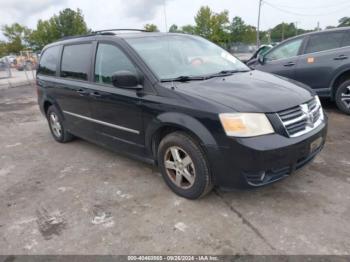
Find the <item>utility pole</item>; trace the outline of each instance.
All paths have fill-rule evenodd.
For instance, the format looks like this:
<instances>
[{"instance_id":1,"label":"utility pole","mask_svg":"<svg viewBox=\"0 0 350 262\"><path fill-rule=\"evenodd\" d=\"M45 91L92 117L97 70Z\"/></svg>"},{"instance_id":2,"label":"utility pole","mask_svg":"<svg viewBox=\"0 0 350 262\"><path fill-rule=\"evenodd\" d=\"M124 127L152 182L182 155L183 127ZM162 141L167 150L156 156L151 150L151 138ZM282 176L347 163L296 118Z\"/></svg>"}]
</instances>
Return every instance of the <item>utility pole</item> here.
<instances>
[{"instance_id":1,"label":"utility pole","mask_svg":"<svg viewBox=\"0 0 350 262\"><path fill-rule=\"evenodd\" d=\"M163 4L164 14L165 30L166 34L168 31L167 18L166 9L166 5L165 0L163 0Z\"/></svg>"},{"instance_id":2,"label":"utility pole","mask_svg":"<svg viewBox=\"0 0 350 262\"><path fill-rule=\"evenodd\" d=\"M298 22L296 20L295 25L295 36L299 35L298 34L298 27L297 26Z\"/></svg>"},{"instance_id":3,"label":"utility pole","mask_svg":"<svg viewBox=\"0 0 350 262\"><path fill-rule=\"evenodd\" d=\"M258 49L260 45L260 33L259 35L260 27L260 17L261 11L262 1L264 0L259 0L258 18L257 28L256 43Z\"/></svg>"}]
</instances>

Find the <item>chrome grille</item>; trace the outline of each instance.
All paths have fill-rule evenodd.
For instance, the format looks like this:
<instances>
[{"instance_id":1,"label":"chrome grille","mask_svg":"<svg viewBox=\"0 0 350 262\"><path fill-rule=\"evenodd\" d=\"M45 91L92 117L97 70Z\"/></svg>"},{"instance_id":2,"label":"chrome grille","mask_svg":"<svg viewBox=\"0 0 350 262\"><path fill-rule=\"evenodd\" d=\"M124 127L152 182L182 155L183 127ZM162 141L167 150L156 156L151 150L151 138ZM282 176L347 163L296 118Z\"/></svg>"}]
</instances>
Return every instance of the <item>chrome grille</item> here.
<instances>
[{"instance_id":1,"label":"chrome grille","mask_svg":"<svg viewBox=\"0 0 350 262\"><path fill-rule=\"evenodd\" d=\"M281 111L277 113L289 137L296 137L304 134L312 130L321 124L323 120L323 113L321 105L318 98L314 98L306 103L286 110Z\"/></svg>"}]
</instances>

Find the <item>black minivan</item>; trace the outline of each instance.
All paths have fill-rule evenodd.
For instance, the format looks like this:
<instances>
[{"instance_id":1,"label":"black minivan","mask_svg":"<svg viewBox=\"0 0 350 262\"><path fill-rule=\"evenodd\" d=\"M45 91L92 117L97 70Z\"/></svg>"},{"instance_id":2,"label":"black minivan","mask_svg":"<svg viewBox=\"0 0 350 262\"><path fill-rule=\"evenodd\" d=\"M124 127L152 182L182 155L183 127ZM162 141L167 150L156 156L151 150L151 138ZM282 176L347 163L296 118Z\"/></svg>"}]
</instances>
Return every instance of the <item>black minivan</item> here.
<instances>
[{"instance_id":1,"label":"black minivan","mask_svg":"<svg viewBox=\"0 0 350 262\"><path fill-rule=\"evenodd\" d=\"M89 35L58 41L43 48L37 75L38 100L41 110L46 117L52 134L55 140L62 143L72 140L74 136L88 140L108 148L134 156L158 166L167 185L178 195L191 199L199 198L211 190L214 185L225 188L242 187L252 188L266 185L285 177L311 161L324 145L327 131L327 121L319 99L308 87L288 79L251 69L224 50L212 43L200 37L182 34L135 32L103 31Z\"/></svg>"}]
</instances>

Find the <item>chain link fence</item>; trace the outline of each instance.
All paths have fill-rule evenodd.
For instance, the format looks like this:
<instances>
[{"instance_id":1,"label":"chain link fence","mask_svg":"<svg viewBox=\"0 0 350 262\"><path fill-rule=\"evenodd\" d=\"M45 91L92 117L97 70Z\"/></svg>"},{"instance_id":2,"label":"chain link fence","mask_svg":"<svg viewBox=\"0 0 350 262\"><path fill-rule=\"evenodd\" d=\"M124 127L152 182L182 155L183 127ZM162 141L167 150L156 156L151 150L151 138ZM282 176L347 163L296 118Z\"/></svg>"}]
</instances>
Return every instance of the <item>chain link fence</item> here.
<instances>
[{"instance_id":1,"label":"chain link fence","mask_svg":"<svg viewBox=\"0 0 350 262\"><path fill-rule=\"evenodd\" d=\"M12 76L11 68L11 64L9 60L5 57L5 58L0 59L0 79L9 78L13 77Z\"/></svg>"},{"instance_id":2,"label":"chain link fence","mask_svg":"<svg viewBox=\"0 0 350 262\"><path fill-rule=\"evenodd\" d=\"M2 57L4 58L0 58L0 89L4 89L14 87L21 86L25 86L29 85L34 86L36 71L34 66L19 66L8 58L6 57Z\"/></svg>"}]
</instances>

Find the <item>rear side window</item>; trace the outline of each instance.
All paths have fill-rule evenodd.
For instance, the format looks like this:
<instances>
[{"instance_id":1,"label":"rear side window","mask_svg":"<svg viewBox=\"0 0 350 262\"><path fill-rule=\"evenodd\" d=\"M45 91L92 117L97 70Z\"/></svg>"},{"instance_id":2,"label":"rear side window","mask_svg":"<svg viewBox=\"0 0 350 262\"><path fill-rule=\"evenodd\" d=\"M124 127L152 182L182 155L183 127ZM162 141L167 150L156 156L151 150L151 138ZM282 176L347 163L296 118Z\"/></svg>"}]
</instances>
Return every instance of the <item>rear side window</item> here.
<instances>
[{"instance_id":1,"label":"rear side window","mask_svg":"<svg viewBox=\"0 0 350 262\"><path fill-rule=\"evenodd\" d=\"M53 46L55 47L51 47L45 50L41 57L38 69L38 74L46 75L51 76L55 76L56 74L57 69L57 65L59 54L60 46Z\"/></svg>"},{"instance_id":2,"label":"rear side window","mask_svg":"<svg viewBox=\"0 0 350 262\"><path fill-rule=\"evenodd\" d=\"M327 33L310 36L305 52L305 54L310 53L318 52L332 49L339 48L341 45L343 39L344 33L342 32L335 32L333 33Z\"/></svg>"},{"instance_id":3,"label":"rear side window","mask_svg":"<svg viewBox=\"0 0 350 262\"><path fill-rule=\"evenodd\" d=\"M345 46L350 46L350 30L343 33L345 34L342 44L343 48Z\"/></svg>"},{"instance_id":4,"label":"rear side window","mask_svg":"<svg viewBox=\"0 0 350 262\"><path fill-rule=\"evenodd\" d=\"M112 84L112 80L111 78L113 74L118 71L130 71L136 74L136 68L126 55L117 47L113 45L107 44L99 44L97 49L95 69L95 82L103 84Z\"/></svg>"},{"instance_id":5,"label":"rear side window","mask_svg":"<svg viewBox=\"0 0 350 262\"><path fill-rule=\"evenodd\" d=\"M61 67L61 71L60 76L66 78L70 78L82 80L88 80L88 74L90 66L91 56L91 49L92 45L89 43L87 44L82 44L70 45L64 46Z\"/></svg>"}]
</instances>

